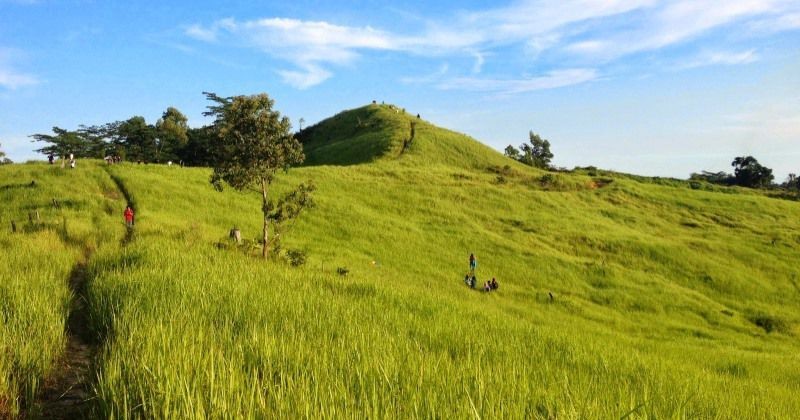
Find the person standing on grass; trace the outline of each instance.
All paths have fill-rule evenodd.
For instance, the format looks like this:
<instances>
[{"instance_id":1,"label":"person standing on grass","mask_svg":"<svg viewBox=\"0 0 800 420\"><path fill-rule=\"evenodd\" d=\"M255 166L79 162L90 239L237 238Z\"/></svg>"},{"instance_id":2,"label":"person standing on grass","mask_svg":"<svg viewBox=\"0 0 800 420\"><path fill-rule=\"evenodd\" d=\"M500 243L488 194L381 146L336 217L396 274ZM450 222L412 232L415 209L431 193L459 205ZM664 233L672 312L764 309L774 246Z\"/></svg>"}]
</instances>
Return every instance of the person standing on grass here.
<instances>
[{"instance_id":1,"label":"person standing on grass","mask_svg":"<svg viewBox=\"0 0 800 420\"><path fill-rule=\"evenodd\" d=\"M134 223L134 213L133 209L129 206L127 206L124 212L124 216L127 228L128 227L133 227Z\"/></svg>"},{"instance_id":2,"label":"person standing on grass","mask_svg":"<svg viewBox=\"0 0 800 420\"><path fill-rule=\"evenodd\" d=\"M469 263L470 271L474 273L475 270L477 266L477 261L474 255L475 254L471 254L469 258Z\"/></svg>"}]
</instances>

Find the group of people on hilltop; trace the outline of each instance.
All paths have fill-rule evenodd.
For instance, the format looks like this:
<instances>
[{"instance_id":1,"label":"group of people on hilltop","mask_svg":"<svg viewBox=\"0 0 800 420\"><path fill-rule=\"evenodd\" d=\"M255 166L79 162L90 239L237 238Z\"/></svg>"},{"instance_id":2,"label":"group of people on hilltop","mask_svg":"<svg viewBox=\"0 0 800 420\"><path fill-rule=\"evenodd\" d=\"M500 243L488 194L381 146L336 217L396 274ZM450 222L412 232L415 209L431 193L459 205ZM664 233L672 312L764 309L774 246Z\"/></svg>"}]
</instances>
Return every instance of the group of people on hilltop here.
<instances>
[{"instance_id":1,"label":"group of people on hilltop","mask_svg":"<svg viewBox=\"0 0 800 420\"><path fill-rule=\"evenodd\" d=\"M64 160L62 162L61 166L63 169L65 161L66 161L68 157L68 160L70 168L74 169L76 166L76 161L75 157L73 153L71 153L67 156L63 156ZM52 152L48 156L48 161L51 166L55 163L55 156Z\"/></svg>"},{"instance_id":2,"label":"group of people on hilltop","mask_svg":"<svg viewBox=\"0 0 800 420\"><path fill-rule=\"evenodd\" d=\"M464 281L470 288L475 289L477 283L477 279L475 273L477 266L477 260L473 253L469 258L469 264L470 272L465 275ZM483 286L483 291L487 292L498 289L499 285L495 277L485 282Z\"/></svg>"}]
</instances>

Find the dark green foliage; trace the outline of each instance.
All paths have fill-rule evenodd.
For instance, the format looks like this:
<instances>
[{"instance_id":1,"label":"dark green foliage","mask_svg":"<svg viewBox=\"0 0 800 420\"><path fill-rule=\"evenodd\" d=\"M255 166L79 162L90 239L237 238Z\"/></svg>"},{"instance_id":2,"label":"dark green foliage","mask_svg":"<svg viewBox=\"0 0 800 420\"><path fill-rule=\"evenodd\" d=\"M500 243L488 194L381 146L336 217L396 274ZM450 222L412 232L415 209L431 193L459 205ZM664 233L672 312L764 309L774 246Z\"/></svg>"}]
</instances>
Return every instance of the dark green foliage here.
<instances>
[{"instance_id":1,"label":"dark green foliage","mask_svg":"<svg viewBox=\"0 0 800 420\"><path fill-rule=\"evenodd\" d=\"M550 149L550 141L543 139L535 132L529 131L529 143L523 143L518 150L510 145L505 149L505 155L524 164L540 168L550 168L550 162L554 156Z\"/></svg>"},{"instance_id":2,"label":"dark green foliage","mask_svg":"<svg viewBox=\"0 0 800 420\"><path fill-rule=\"evenodd\" d=\"M187 130L187 142L183 148L179 151L179 158L184 161L184 164L190 166L212 166L214 161L212 145L213 146L216 135L212 127L206 126L199 128L191 128Z\"/></svg>"},{"instance_id":3,"label":"dark green foliage","mask_svg":"<svg viewBox=\"0 0 800 420\"><path fill-rule=\"evenodd\" d=\"M337 274L344 277L348 275L349 271L350 270L345 267L337 267Z\"/></svg>"},{"instance_id":4,"label":"dark green foliage","mask_svg":"<svg viewBox=\"0 0 800 420\"><path fill-rule=\"evenodd\" d=\"M162 115L155 125L155 130L157 137L155 156L154 157L156 162L160 162L179 159L179 152L187 145L188 139L188 120L180 111L173 107L169 107Z\"/></svg>"},{"instance_id":5,"label":"dark green foliage","mask_svg":"<svg viewBox=\"0 0 800 420\"><path fill-rule=\"evenodd\" d=\"M511 145L509 145L505 148L504 153L504 155L515 160L520 160L520 154L519 150L515 148Z\"/></svg>"},{"instance_id":6,"label":"dark green foliage","mask_svg":"<svg viewBox=\"0 0 800 420\"><path fill-rule=\"evenodd\" d=\"M776 332L783 333L789 333L791 329L789 323L778 317L762 313L760 313L749 317L750 321L768 333Z\"/></svg>"},{"instance_id":7,"label":"dark green foliage","mask_svg":"<svg viewBox=\"0 0 800 420\"><path fill-rule=\"evenodd\" d=\"M286 253L286 257L289 262L292 266L301 266L306 263L307 255L306 251L295 249L289 249Z\"/></svg>"},{"instance_id":8,"label":"dark green foliage","mask_svg":"<svg viewBox=\"0 0 800 420\"><path fill-rule=\"evenodd\" d=\"M57 127L52 127L53 134L34 134L30 136L34 141L47 143L48 145L35 151L47 155L53 155L59 157L66 157L72 154L76 157L82 158L87 157L97 157L97 153L98 146L90 134L85 131L72 131Z\"/></svg>"},{"instance_id":9,"label":"dark green foliage","mask_svg":"<svg viewBox=\"0 0 800 420\"><path fill-rule=\"evenodd\" d=\"M692 173L690 176L690 180L697 181L705 181L713 184L726 185L733 185L736 183L736 179L731 175L723 171L717 172L702 171L699 173Z\"/></svg>"},{"instance_id":10,"label":"dark green foliage","mask_svg":"<svg viewBox=\"0 0 800 420\"><path fill-rule=\"evenodd\" d=\"M783 188L794 191L800 191L800 179L796 174L792 173L790 173L787 178L786 182L782 185Z\"/></svg>"},{"instance_id":11,"label":"dark green foliage","mask_svg":"<svg viewBox=\"0 0 800 420\"><path fill-rule=\"evenodd\" d=\"M736 184L742 186L753 188L761 188L769 186L772 182L774 178L771 169L760 165L754 157L750 156L740 157L735 158L731 165L734 166Z\"/></svg>"},{"instance_id":12,"label":"dark green foliage","mask_svg":"<svg viewBox=\"0 0 800 420\"><path fill-rule=\"evenodd\" d=\"M155 127L147 124L144 118L140 116L136 116L118 124L116 131L116 142L125 146L128 160L143 161L148 162L157 160L157 139Z\"/></svg>"}]
</instances>

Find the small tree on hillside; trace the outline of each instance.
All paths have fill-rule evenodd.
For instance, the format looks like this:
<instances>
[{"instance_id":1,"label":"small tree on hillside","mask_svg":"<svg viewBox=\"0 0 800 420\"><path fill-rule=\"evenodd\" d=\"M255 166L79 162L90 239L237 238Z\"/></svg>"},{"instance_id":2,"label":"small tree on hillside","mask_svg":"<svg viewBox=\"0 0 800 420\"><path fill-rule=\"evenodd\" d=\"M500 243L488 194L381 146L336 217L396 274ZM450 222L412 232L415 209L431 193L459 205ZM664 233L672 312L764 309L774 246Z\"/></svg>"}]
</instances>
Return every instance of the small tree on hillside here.
<instances>
[{"instance_id":1,"label":"small tree on hillside","mask_svg":"<svg viewBox=\"0 0 800 420\"><path fill-rule=\"evenodd\" d=\"M204 92L208 100L214 102L204 114L215 117L213 129L216 134L216 142L212 145L214 157L213 172L210 182L220 191L224 182L238 190L254 187L261 193L262 199L263 229L263 244L262 257L267 258L270 245L269 230L271 224L275 226L276 233L286 221L296 217L303 208L311 204L310 196L313 186L303 184L276 202L269 198L269 188L278 170L287 170L291 166L301 163L304 159L302 146L291 133L291 125L289 119L273 109L274 101L266 94L247 96L221 97L213 93Z\"/></svg>"},{"instance_id":2,"label":"small tree on hillside","mask_svg":"<svg viewBox=\"0 0 800 420\"><path fill-rule=\"evenodd\" d=\"M521 145L519 150L510 145L505 150L505 155L524 164L540 168L549 168L551 160L554 156L550 149L550 141L541 138L538 134L529 131L529 143L525 143Z\"/></svg>"},{"instance_id":3,"label":"small tree on hillside","mask_svg":"<svg viewBox=\"0 0 800 420\"><path fill-rule=\"evenodd\" d=\"M520 158L520 151L511 145L509 145L505 148L504 152L505 156L506 156L515 160L519 160Z\"/></svg>"},{"instance_id":4,"label":"small tree on hillside","mask_svg":"<svg viewBox=\"0 0 800 420\"><path fill-rule=\"evenodd\" d=\"M754 188L765 187L770 185L774 178L771 169L760 165L754 157L750 156L744 157L736 157L731 164L734 168L736 183L739 185Z\"/></svg>"}]
</instances>

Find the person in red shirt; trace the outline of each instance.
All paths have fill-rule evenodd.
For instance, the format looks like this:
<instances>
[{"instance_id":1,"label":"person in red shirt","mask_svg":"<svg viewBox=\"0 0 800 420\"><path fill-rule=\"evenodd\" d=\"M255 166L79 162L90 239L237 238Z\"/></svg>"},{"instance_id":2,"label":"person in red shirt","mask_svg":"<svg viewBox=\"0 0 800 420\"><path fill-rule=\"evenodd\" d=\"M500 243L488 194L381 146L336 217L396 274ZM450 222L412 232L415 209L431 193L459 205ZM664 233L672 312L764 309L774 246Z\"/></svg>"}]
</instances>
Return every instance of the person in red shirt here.
<instances>
[{"instance_id":1,"label":"person in red shirt","mask_svg":"<svg viewBox=\"0 0 800 420\"><path fill-rule=\"evenodd\" d=\"M134 225L134 213L133 209L129 206L127 206L124 212L124 216L126 224L126 226L131 227Z\"/></svg>"}]
</instances>

